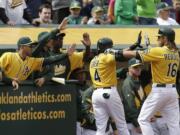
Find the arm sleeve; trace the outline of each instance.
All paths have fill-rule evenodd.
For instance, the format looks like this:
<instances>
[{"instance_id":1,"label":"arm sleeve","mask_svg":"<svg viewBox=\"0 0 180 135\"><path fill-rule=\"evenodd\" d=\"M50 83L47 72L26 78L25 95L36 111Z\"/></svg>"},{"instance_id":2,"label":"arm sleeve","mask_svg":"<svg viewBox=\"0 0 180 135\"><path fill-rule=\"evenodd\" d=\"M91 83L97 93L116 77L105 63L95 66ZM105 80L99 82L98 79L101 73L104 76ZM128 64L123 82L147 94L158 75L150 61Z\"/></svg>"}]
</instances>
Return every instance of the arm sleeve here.
<instances>
[{"instance_id":1,"label":"arm sleeve","mask_svg":"<svg viewBox=\"0 0 180 135\"><path fill-rule=\"evenodd\" d=\"M117 50L119 51L115 52L115 60L120 62L127 61L127 60L123 55L123 50Z\"/></svg>"},{"instance_id":2,"label":"arm sleeve","mask_svg":"<svg viewBox=\"0 0 180 135\"><path fill-rule=\"evenodd\" d=\"M72 71L78 68L82 68L84 64L83 60L84 54L84 52L75 52L70 56L69 57L69 58L71 66L71 71Z\"/></svg>"},{"instance_id":3,"label":"arm sleeve","mask_svg":"<svg viewBox=\"0 0 180 135\"><path fill-rule=\"evenodd\" d=\"M139 125L137 121L138 115L139 115L139 111L136 106L135 100L135 96L133 95L131 87L128 85L123 85L122 89L122 93L123 101L126 105L126 111L127 109L126 114L127 116L132 122L135 127L138 127Z\"/></svg>"},{"instance_id":4,"label":"arm sleeve","mask_svg":"<svg viewBox=\"0 0 180 135\"><path fill-rule=\"evenodd\" d=\"M33 18L32 20L32 16L29 10L28 9L27 7L25 10L24 8L23 18L29 22L31 25Z\"/></svg>"},{"instance_id":5,"label":"arm sleeve","mask_svg":"<svg viewBox=\"0 0 180 135\"><path fill-rule=\"evenodd\" d=\"M0 7L0 19L1 19L3 23L7 24L7 23L9 20L10 19L6 16L5 9Z\"/></svg>"},{"instance_id":6,"label":"arm sleeve","mask_svg":"<svg viewBox=\"0 0 180 135\"><path fill-rule=\"evenodd\" d=\"M152 61L156 62L154 61L159 61L160 58L161 60L164 56L161 55L161 49L158 47L154 47L156 48L152 48L142 51L140 51L138 52L141 58L142 62L154 62Z\"/></svg>"},{"instance_id":7,"label":"arm sleeve","mask_svg":"<svg viewBox=\"0 0 180 135\"><path fill-rule=\"evenodd\" d=\"M89 60L90 54L90 50L91 52L90 46L86 46L86 49L83 56L83 61L85 62Z\"/></svg>"},{"instance_id":8,"label":"arm sleeve","mask_svg":"<svg viewBox=\"0 0 180 135\"><path fill-rule=\"evenodd\" d=\"M56 35L59 31L59 29L55 29L51 31L51 32L44 35L43 35L41 39L39 39L38 44L34 49L33 48L32 56L36 57L42 49L47 43L50 38Z\"/></svg>"},{"instance_id":9,"label":"arm sleeve","mask_svg":"<svg viewBox=\"0 0 180 135\"><path fill-rule=\"evenodd\" d=\"M45 58L44 59L42 66L44 66L49 65L62 60L68 56L65 52L64 54L63 54L52 56Z\"/></svg>"}]
</instances>

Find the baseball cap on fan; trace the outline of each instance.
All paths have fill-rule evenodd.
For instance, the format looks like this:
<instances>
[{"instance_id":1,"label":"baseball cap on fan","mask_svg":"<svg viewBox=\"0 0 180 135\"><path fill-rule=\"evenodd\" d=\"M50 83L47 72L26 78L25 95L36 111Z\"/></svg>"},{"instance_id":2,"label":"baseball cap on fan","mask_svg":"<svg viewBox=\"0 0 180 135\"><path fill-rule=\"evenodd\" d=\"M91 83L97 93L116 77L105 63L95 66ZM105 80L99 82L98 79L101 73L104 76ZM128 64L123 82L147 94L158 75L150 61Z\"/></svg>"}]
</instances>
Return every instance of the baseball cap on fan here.
<instances>
[{"instance_id":1,"label":"baseball cap on fan","mask_svg":"<svg viewBox=\"0 0 180 135\"><path fill-rule=\"evenodd\" d=\"M17 43L18 47L21 46L26 46L31 47L36 44L38 43L35 41L34 42L28 37L21 37L18 41Z\"/></svg>"},{"instance_id":2,"label":"baseball cap on fan","mask_svg":"<svg viewBox=\"0 0 180 135\"><path fill-rule=\"evenodd\" d=\"M163 10L169 10L173 8L171 7L165 2L160 2L157 6L157 11L159 12Z\"/></svg>"},{"instance_id":3,"label":"baseball cap on fan","mask_svg":"<svg viewBox=\"0 0 180 135\"><path fill-rule=\"evenodd\" d=\"M133 58L129 60L128 63L128 67L132 67L141 66L142 64L140 60Z\"/></svg>"},{"instance_id":4,"label":"baseball cap on fan","mask_svg":"<svg viewBox=\"0 0 180 135\"><path fill-rule=\"evenodd\" d=\"M81 6L79 2L77 1L73 1L70 6L70 9L81 9Z\"/></svg>"}]
</instances>

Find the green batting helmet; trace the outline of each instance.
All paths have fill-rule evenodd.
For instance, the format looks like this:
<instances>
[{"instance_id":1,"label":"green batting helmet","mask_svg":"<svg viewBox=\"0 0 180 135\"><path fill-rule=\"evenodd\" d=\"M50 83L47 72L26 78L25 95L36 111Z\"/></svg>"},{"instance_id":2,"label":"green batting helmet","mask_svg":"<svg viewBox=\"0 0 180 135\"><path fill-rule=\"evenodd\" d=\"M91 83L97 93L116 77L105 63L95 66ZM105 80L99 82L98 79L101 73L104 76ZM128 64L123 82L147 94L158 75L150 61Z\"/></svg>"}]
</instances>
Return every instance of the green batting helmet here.
<instances>
[{"instance_id":1,"label":"green batting helmet","mask_svg":"<svg viewBox=\"0 0 180 135\"><path fill-rule=\"evenodd\" d=\"M97 48L98 52L104 52L106 49L111 48L113 47L113 43L112 39L105 37L100 39L99 39L97 43Z\"/></svg>"},{"instance_id":2,"label":"green batting helmet","mask_svg":"<svg viewBox=\"0 0 180 135\"><path fill-rule=\"evenodd\" d=\"M161 28L160 28L158 32L158 36L166 36L169 41L174 42L175 40L175 32L172 28L168 27L163 27Z\"/></svg>"}]
</instances>

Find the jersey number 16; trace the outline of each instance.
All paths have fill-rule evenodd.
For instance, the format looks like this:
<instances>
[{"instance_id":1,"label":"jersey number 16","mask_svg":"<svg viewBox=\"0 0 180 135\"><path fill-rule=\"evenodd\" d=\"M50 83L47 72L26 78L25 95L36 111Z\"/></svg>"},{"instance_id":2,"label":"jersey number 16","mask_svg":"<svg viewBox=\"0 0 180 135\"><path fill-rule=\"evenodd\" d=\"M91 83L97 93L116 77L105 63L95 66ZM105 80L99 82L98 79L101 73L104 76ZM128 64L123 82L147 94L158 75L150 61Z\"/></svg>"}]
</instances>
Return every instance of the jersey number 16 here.
<instances>
[{"instance_id":1,"label":"jersey number 16","mask_svg":"<svg viewBox=\"0 0 180 135\"><path fill-rule=\"evenodd\" d=\"M175 77L177 72L177 64L175 63L171 63L168 65L168 69L167 76Z\"/></svg>"}]
</instances>

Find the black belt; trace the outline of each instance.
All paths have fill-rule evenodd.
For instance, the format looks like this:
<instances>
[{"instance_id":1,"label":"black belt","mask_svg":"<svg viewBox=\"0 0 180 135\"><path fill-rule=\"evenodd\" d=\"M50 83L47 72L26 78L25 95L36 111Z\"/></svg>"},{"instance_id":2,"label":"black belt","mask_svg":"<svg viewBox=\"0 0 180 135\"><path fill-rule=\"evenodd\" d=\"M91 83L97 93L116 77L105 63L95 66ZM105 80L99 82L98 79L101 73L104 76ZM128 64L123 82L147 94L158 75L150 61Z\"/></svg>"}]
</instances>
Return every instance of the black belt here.
<instances>
[{"instance_id":1,"label":"black belt","mask_svg":"<svg viewBox=\"0 0 180 135\"><path fill-rule=\"evenodd\" d=\"M111 87L103 87L103 89L111 89Z\"/></svg>"},{"instance_id":2,"label":"black belt","mask_svg":"<svg viewBox=\"0 0 180 135\"><path fill-rule=\"evenodd\" d=\"M160 115L154 115L154 117L158 118L162 118L162 116Z\"/></svg>"},{"instance_id":3,"label":"black belt","mask_svg":"<svg viewBox=\"0 0 180 135\"><path fill-rule=\"evenodd\" d=\"M165 84L156 84L156 87L167 87L168 83L167 85ZM172 84L172 87L176 87L176 85L174 84Z\"/></svg>"}]
</instances>

